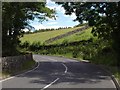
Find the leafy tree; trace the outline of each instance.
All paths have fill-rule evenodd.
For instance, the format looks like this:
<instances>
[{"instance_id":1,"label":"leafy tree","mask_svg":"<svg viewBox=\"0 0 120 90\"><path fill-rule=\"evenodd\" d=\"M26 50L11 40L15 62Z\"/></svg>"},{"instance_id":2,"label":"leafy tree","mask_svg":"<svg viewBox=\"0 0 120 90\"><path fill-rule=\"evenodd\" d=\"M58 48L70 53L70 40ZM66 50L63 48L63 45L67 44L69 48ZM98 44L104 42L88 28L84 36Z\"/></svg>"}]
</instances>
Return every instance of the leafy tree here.
<instances>
[{"instance_id":1,"label":"leafy tree","mask_svg":"<svg viewBox=\"0 0 120 90\"><path fill-rule=\"evenodd\" d=\"M33 19L38 18L40 21L41 22L48 19L49 18L55 18L55 11L46 7L46 3L44 2L3 2L2 5L2 44L3 48L2 46L3 55L8 54L8 51L11 52L12 52L17 49L16 48L16 47L20 41L19 42L19 38L22 36L23 32L23 29L26 28L30 29L33 28L29 25L29 21L31 20L35 20ZM10 54L12 53L9 53L9 55Z\"/></svg>"},{"instance_id":2,"label":"leafy tree","mask_svg":"<svg viewBox=\"0 0 120 90\"><path fill-rule=\"evenodd\" d=\"M119 58L120 54L120 2L88 2L90 3L86 2L59 2L58 4L62 5L63 8L64 6L66 16L67 15L72 15L70 14L75 13L77 17L74 21L80 21L78 22L83 23L83 21L87 21L89 25L89 26L93 26L93 30L92 31L93 35L98 36L98 37L103 39L110 40L112 41L112 45L118 56L118 65L120 65L120 56Z\"/></svg>"}]
</instances>

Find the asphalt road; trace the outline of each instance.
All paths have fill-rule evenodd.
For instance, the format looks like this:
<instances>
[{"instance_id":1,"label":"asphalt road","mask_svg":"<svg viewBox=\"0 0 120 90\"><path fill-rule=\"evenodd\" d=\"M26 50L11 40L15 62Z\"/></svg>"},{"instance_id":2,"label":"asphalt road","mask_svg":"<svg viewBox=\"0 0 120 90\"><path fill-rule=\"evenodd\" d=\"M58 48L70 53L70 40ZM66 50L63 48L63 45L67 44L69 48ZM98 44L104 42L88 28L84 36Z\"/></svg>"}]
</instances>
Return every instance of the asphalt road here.
<instances>
[{"instance_id":1,"label":"asphalt road","mask_svg":"<svg viewBox=\"0 0 120 90\"><path fill-rule=\"evenodd\" d=\"M65 89L66 90L79 90L80 88L85 89L90 88L95 89L95 90L99 88L100 89L112 89L116 90L113 82L108 73L107 73L102 69L96 65L90 63L80 62L79 62L75 60L64 58L48 56L36 55L34 55L34 61L35 59L38 63L38 66L32 70L20 75L13 77L10 78L2 81L2 88L7 88L2 90L19 90L21 87L21 90L28 90L32 89L35 90L36 87L39 90L48 90L51 88L52 88L51 90L53 90L53 88L62 88L61 90Z\"/></svg>"}]
</instances>

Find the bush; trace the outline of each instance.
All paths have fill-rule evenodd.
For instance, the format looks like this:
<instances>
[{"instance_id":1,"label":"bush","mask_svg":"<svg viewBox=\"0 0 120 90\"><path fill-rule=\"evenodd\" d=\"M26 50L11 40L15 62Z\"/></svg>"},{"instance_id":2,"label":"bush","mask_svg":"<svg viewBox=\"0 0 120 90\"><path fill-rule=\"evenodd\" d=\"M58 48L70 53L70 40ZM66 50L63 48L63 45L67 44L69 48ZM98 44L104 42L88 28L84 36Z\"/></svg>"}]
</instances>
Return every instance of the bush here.
<instances>
[{"instance_id":1,"label":"bush","mask_svg":"<svg viewBox=\"0 0 120 90\"><path fill-rule=\"evenodd\" d=\"M34 42L29 46L29 50L33 51L37 51L40 50L41 46L41 43L39 42Z\"/></svg>"},{"instance_id":2,"label":"bush","mask_svg":"<svg viewBox=\"0 0 120 90\"><path fill-rule=\"evenodd\" d=\"M72 55L73 58L77 58L78 56L78 52L74 51L73 50Z\"/></svg>"}]
</instances>

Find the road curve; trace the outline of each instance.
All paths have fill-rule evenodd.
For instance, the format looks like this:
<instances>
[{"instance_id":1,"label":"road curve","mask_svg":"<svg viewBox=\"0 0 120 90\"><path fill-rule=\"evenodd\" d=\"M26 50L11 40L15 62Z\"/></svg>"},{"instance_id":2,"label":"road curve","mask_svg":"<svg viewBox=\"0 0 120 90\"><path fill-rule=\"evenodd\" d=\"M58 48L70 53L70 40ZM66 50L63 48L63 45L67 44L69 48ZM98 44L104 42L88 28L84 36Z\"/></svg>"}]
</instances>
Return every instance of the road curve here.
<instances>
[{"instance_id":1,"label":"road curve","mask_svg":"<svg viewBox=\"0 0 120 90\"><path fill-rule=\"evenodd\" d=\"M63 87L66 90L72 90L76 89L79 90L80 88L85 89L89 88L96 89L100 88L101 89L109 89L116 90L116 88L112 80L109 75L102 69L96 65L90 63L80 62L70 59L59 57L48 56L38 55L33 55L34 61L35 59L38 63L38 66L34 69L25 73L21 74L9 79L2 81L2 86L3 90L19 90L20 88L23 90L28 90L32 89L35 90L35 88L39 90L51 90L54 88L58 88L62 90L63 90Z\"/></svg>"}]
</instances>

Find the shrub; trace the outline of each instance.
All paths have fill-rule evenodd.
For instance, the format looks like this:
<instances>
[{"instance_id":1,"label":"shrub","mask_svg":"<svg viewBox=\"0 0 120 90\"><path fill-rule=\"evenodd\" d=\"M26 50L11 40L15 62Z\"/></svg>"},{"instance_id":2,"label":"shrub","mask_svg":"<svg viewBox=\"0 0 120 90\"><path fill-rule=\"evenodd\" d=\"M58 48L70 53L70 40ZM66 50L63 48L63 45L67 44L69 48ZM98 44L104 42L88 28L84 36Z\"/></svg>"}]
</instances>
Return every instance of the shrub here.
<instances>
[{"instance_id":1,"label":"shrub","mask_svg":"<svg viewBox=\"0 0 120 90\"><path fill-rule=\"evenodd\" d=\"M27 48L26 49L30 46L30 42L28 41L26 41L22 43L19 45L23 48Z\"/></svg>"},{"instance_id":2,"label":"shrub","mask_svg":"<svg viewBox=\"0 0 120 90\"><path fill-rule=\"evenodd\" d=\"M34 42L30 45L29 49L32 51L38 51L41 47L41 43L39 42Z\"/></svg>"},{"instance_id":3,"label":"shrub","mask_svg":"<svg viewBox=\"0 0 120 90\"><path fill-rule=\"evenodd\" d=\"M74 51L73 50L72 55L73 58L77 58L78 56L78 52Z\"/></svg>"}]
</instances>

